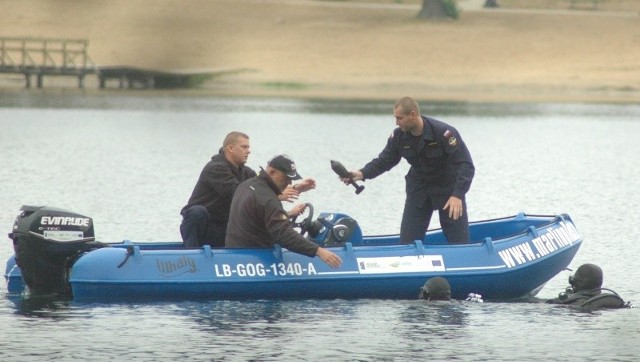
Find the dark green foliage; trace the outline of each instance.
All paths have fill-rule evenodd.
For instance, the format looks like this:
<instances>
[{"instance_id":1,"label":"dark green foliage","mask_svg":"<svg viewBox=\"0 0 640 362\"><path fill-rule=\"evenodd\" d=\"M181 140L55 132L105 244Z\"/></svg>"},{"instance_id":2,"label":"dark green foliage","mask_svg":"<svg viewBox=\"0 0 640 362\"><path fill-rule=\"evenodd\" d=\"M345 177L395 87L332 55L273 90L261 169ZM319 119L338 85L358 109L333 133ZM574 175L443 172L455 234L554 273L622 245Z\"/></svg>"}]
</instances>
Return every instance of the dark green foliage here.
<instances>
[{"instance_id":1,"label":"dark green foliage","mask_svg":"<svg viewBox=\"0 0 640 362\"><path fill-rule=\"evenodd\" d=\"M423 19L457 19L459 16L457 5L455 0L423 0L422 8L419 14L418 13L418 18Z\"/></svg>"}]
</instances>

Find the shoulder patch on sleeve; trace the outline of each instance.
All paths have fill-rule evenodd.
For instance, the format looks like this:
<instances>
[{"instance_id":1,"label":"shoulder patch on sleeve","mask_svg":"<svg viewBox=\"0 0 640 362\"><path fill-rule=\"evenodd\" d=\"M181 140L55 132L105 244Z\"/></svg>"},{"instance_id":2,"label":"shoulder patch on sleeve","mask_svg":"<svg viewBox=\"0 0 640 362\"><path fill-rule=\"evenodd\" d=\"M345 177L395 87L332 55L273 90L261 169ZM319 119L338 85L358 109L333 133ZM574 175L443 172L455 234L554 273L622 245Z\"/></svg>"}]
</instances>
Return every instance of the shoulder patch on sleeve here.
<instances>
[{"instance_id":1,"label":"shoulder patch on sleeve","mask_svg":"<svg viewBox=\"0 0 640 362\"><path fill-rule=\"evenodd\" d=\"M444 133L443 135L445 139L447 139L449 146L456 146L457 144L457 140L453 133L448 128Z\"/></svg>"}]
</instances>

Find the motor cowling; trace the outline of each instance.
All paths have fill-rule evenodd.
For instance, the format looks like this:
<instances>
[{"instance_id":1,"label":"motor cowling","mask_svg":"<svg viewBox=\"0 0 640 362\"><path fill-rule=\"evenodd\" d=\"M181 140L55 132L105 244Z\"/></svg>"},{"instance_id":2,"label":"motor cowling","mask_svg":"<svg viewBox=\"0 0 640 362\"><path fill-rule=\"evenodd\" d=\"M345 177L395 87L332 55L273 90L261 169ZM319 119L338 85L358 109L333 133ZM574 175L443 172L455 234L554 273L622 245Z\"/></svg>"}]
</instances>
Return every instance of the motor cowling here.
<instances>
[{"instance_id":1,"label":"motor cowling","mask_svg":"<svg viewBox=\"0 0 640 362\"><path fill-rule=\"evenodd\" d=\"M346 242L361 245L363 239L361 230L356 220L346 215L337 213L321 213L317 220L313 221L308 229L310 240L326 247L344 246Z\"/></svg>"},{"instance_id":2,"label":"motor cowling","mask_svg":"<svg viewBox=\"0 0 640 362\"><path fill-rule=\"evenodd\" d=\"M80 253L105 245L95 241L93 220L89 217L65 210L46 206L25 206L20 207L21 212L15 220L12 232L8 235L13 241L16 263L20 268L23 280L32 294L70 294L67 276L71 263Z\"/></svg>"}]
</instances>

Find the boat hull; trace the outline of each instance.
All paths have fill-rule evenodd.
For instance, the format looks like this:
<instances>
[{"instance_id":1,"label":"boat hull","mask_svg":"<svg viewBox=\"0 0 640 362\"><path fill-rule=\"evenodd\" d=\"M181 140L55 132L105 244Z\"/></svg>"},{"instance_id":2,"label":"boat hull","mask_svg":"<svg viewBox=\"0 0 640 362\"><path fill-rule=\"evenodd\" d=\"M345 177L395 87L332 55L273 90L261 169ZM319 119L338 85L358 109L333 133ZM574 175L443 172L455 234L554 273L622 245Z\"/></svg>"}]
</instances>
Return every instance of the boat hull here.
<instances>
[{"instance_id":1,"label":"boat hull","mask_svg":"<svg viewBox=\"0 0 640 362\"><path fill-rule=\"evenodd\" d=\"M74 301L87 301L219 299L235 300L258 299L332 299L336 298L415 299L426 280L436 276L446 277L450 284L453 298L463 299L470 293L479 293L487 300L504 300L535 294L548 281L568 266L579 249L582 240L569 216L529 216L520 214L513 217L472 223L471 228L475 242L461 245L443 243L441 230L430 231L423 241L402 245L397 243L398 235L363 237L329 248L343 259L343 266L334 270L320 260L291 252L278 246L273 249L212 249L207 246L197 249L183 249L180 243L139 243L125 242L85 253L73 264L68 277ZM10 291L20 289L8 282ZM16 278L15 266L10 277Z\"/></svg>"}]
</instances>

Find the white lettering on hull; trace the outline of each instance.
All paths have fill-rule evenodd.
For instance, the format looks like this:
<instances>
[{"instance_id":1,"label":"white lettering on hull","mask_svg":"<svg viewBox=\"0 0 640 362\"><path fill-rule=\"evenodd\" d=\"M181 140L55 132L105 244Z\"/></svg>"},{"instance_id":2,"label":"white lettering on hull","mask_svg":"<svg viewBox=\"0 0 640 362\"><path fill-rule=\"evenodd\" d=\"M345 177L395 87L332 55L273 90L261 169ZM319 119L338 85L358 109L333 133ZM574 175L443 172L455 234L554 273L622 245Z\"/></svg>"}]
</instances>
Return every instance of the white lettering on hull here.
<instances>
[{"instance_id":1,"label":"white lettering on hull","mask_svg":"<svg viewBox=\"0 0 640 362\"><path fill-rule=\"evenodd\" d=\"M500 251L498 253L505 265L509 268L521 265L548 255L575 243L580 240L580 236L573 224L562 221L557 228L552 229L537 237L531 240Z\"/></svg>"},{"instance_id":2,"label":"white lettering on hull","mask_svg":"<svg viewBox=\"0 0 640 362\"><path fill-rule=\"evenodd\" d=\"M305 268L302 263L275 263L268 265L260 263L250 264L239 264L235 265L227 264L214 264L214 270L216 277L254 277L277 276L309 276L318 274L313 264L309 262Z\"/></svg>"}]
</instances>

